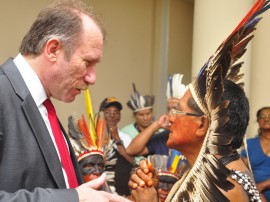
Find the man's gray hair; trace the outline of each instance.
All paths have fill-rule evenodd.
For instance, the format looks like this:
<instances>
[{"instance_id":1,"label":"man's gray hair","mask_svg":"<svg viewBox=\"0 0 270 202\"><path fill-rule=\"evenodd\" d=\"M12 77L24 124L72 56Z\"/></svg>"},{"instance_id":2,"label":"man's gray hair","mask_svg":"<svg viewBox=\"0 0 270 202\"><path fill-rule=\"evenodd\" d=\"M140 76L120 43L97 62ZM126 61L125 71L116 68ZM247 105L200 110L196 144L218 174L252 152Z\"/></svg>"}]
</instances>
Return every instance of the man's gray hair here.
<instances>
[{"instance_id":1,"label":"man's gray hair","mask_svg":"<svg viewBox=\"0 0 270 202\"><path fill-rule=\"evenodd\" d=\"M43 50L44 46L48 40L54 37L58 38L62 44L63 48L65 49L66 59L69 59L75 48L79 42L81 31L82 33L82 23L81 14L89 16L97 25L100 29L103 34L104 39L105 37L105 32L102 23L98 17L87 4L79 0L67 0L63 1L61 0L55 2L46 8L42 10L28 32L23 39L19 50L22 55L32 55L37 56L41 54Z\"/></svg>"}]
</instances>

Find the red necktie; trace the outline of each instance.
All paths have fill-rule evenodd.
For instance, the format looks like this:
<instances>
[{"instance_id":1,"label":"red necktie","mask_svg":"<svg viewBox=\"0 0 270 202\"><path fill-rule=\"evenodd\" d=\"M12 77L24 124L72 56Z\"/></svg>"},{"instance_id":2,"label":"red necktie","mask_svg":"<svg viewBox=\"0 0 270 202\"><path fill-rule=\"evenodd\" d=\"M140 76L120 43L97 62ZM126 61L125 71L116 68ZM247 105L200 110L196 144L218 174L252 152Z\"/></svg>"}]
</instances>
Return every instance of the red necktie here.
<instances>
[{"instance_id":1,"label":"red necktie","mask_svg":"<svg viewBox=\"0 0 270 202\"><path fill-rule=\"evenodd\" d=\"M78 184L74 169L66 143L63 135L58 122L55 109L52 103L49 99L46 99L43 104L46 108L48 112L48 119L49 119L52 130L58 149L63 167L67 175L68 181L70 188L75 188L79 185Z\"/></svg>"}]
</instances>

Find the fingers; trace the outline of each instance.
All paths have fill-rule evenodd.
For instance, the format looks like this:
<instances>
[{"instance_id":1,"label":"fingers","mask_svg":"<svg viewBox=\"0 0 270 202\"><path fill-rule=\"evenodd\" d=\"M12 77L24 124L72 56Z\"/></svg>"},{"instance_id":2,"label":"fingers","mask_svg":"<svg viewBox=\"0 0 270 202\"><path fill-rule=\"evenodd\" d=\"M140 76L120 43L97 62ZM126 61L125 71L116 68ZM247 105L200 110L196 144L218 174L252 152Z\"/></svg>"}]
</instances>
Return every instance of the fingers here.
<instances>
[{"instance_id":1,"label":"fingers","mask_svg":"<svg viewBox=\"0 0 270 202\"><path fill-rule=\"evenodd\" d=\"M88 187L92 188L93 189L98 189L105 183L106 179L106 175L104 172L101 176L93 180L90 180L92 181L86 183Z\"/></svg>"},{"instance_id":2,"label":"fingers","mask_svg":"<svg viewBox=\"0 0 270 202\"><path fill-rule=\"evenodd\" d=\"M145 174L149 173L149 169L147 160L141 160L139 164L140 171L141 169Z\"/></svg>"},{"instance_id":3,"label":"fingers","mask_svg":"<svg viewBox=\"0 0 270 202\"><path fill-rule=\"evenodd\" d=\"M169 129L171 125L171 123L169 121L169 117L166 115L162 115L162 117L160 117L160 123L161 127L165 129Z\"/></svg>"},{"instance_id":4,"label":"fingers","mask_svg":"<svg viewBox=\"0 0 270 202\"><path fill-rule=\"evenodd\" d=\"M128 183L128 185L130 189L134 189L138 188L138 184L132 181L132 179L130 179Z\"/></svg>"},{"instance_id":5,"label":"fingers","mask_svg":"<svg viewBox=\"0 0 270 202\"><path fill-rule=\"evenodd\" d=\"M158 174L156 171L153 173L153 175L152 179L153 185L156 189L158 186L159 181Z\"/></svg>"},{"instance_id":6,"label":"fingers","mask_svg":"<svg viewBox=\"0 0 270 202\"><path fill-rule=\"evenodd\" d=\"M151 179L151 181L149 181L147 185L150 186L158 187L157 186L159 181L158 174L151 163L150 162L146 160L146 163L149 171L148 175Z\"/></svg>"},{"instance_id":7,"label":"fingers","mask_svg":"<svg viewBox=\"0 0 270 202\"><path fill-rule=\"evenodd\" d=\"M153 174L151 173L147 173L147 174L144 172L139 168L138 167L135 171L135 173L131 175L131 179L129 183L129 187L133 189L135 189L139 187L137 186L144 187L145 185L149 186L152 186L153 185L153 181L152 178Z\"/></svg>"},{"instance_id":8,"label":"fingers","mask_svg":"<svg viewBox=\"0 0 270 202\"><path fill-rule=\"evenodd\" d=\"M144 182L145 176L141 176L144 175L145 175L140 169L136 169L135 173L131 175L130 183L131 182L132 182L131 184L129 183L131 185L130 187L134 189L138 187L139 186L143 187L144 185L145 187L145 180Z\"/></svg>"},{"instance_id":9,"label":"fingers","mask_svg":"<svg viewBox=\"0 0 270 202\"><path fill-rule=\"evenodd\" d=\"M147 160L146 159L146 164L149 171L149 172L153 172L154 170L153 165Z\"/></svg>"},{"instance_id":10,"label":"fingers","mask_svg":"<svg viewBox=\"0 0 270 202\"><path fill-rule=\"evenodd\" d=\"M131 194L133 202L134 201L144 201L142 202L148 201L155 202L159 201L157 197L157 193L154 187L139 187L136 189L131 190Z\"/></svg>"},{"instance_id":11,"label":"fingers","mask_svg":"<svg viewBox=\"0 0 270 202\"><path fill-rule=\"evenodd\" d=\"M157 180L155 175L156 175L155 169L153 167L151 163L146 160L142 160L141 162L140 160L140 165L139 167L135 169L134 173L132 174L129 182L128 185L131 189L136 189L139 187L143 187L146 185L147 187L156 186Z\"/></svg>"}]
</instances>

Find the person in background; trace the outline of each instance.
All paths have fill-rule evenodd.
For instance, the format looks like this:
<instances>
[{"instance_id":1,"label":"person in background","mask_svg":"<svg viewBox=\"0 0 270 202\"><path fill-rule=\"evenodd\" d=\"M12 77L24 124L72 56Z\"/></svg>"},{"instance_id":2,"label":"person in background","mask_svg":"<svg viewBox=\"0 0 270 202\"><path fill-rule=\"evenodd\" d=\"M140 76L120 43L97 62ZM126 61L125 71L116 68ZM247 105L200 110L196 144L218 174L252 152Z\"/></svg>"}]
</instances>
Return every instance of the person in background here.
<instances>
[{"instance_id":1,"label":"person in background","mask_svg":"<svg viewBox=\"0 0 270 202\"><path fill-rule=\"evenodd\" d=\"M133 87L134 95L131 95L131 99L127 102L127 106L133 111L134 119L135 117L135 122L123 127L121 130L127 134L132 138L130 139L134 139L140 131L142 131L149 126L152 122L153 118L153 114L154 96L152 95L147 95L143 96L138 92L134 83L133 82Z\"/></svg>"},{"instance_id":2,"label":"person in background","mask_svg":"<svg viewBox=\"0 0 270 202\"><path fill-rule=\"evenodd\" d=\"M84 114L80 118L77 114L73 114L68 117L68 127L69 131L68 135L78 161L80 170L83 176L84 182L91 181L101 176L105 169L107 165L116 165L116 159L112 156L114 155L113 146L113 141L105 142L106 135L106 124L103 112L99 112L96 117L93 110L91 98L89 89L87 89L85 93L85 100L88 120L85 119ZM101 189L108 192L112 192L106 181ZM113 178L112 173L107 173L107 180Z\"/></svg>"},{"instance_id":3,"label":"person in background","mask_svg":"<svg viewBox=\"0 0 270 202\"><path fill-rule=\"evenodd\" d=\"M0 180L0 201L25 201L30 202L43 201L71 202L86 201L92 202L101 201L129 201L125 198L102 191L95 190L102 186L106 179L105 173L98 178L84 184L80 173L78 163L69 140L63 128L57 119L55 110L49 98L53 98L68 103L73 101L77 95L95 83L96 75L96 66L102 58L104 34L104 30L101 24L87 4L78 0L66 1L57 1L41 11L22 41L19 54L14 58L9 58L0 68Z\"/></svg>"},{"instance_id":4,"label":"person in background","mask_svg":"<svg viewBox=\"0 0 270 202\"><path fill-rule=\"evenodd\" d=\"M269 173L270 167L270 107L263 107L258 110L256 115L258 124L259 124L258 135L255 137L247 140L247 150L243 150L241 153L242 158L246 164L246 166L250 164L254 177L257 187L261 194L261 197L266 201L270 201L270 171Z\"/></svg>"},{"instance_id":5,"label":"person in background","mask_svg":"<svg viewBox=\"0 0 270 202\"><path fill-rule=\"evenodd\" d=\"M207 116L204 108L204 104L197 104L195 100L204 100L195 98L198 94L191 93L194 84L190 84L189 88L179 102L179 108L171 110L169 116L171 133L167 142L168 147L181 152L187 159L191 168L172 188L166 200L171 201L183 200L184 201L250 201L251 199L255 201L260 201L260 197L255 184L252 180L251 174L240 157L237 151L242 144L249 118L248 113L249 109L248 105L248 101L241 87L229 80L224 80L224 92L218 106L213 105L214 108L220 109L215 118L216 123L212 124ZM149 168L149 163L142 160L140 163L140 168L137 168L136 174L132 175L129 185L133 190L132 195L135 201L145 200L148 201L157 201L157 196L153 186L148 187L149 181L154 181L151 176L155 175ZM228 116L225 123L222 121ZM225 152L223 156L219 151ZM202 109L197 105L203 106ZM223 109L222 105L227 107Z\"/></svg>"},{"instance_id":6,"label":"person in background","mask_svg":"<svg viewBox=\"0 0 270 202\"><path fill-rule=\"evenodd\" d=\"M120 195L126 196L130 196L130 191L128 186L128 182L130 177L130 173L133 167L134 158L130 156L126 153L126 148L129 144L131 140L129 136L118 129L118 126L117 126L121 119L121 115L122 105L115 97L107 97L101 102L99 111L103 112L109 136L105 142L113 142L113 147L111 148L114 154L112 158L116 159L116 164L109 164L105 168L106 173L113 173L114 178L108 181L108 183L112 191Z\"/></svg>"},{"instance_id":7,"label":"person in background","mask_svg":"<svg viewBox=\"0 0 270 202\"><path fill-rule=\"evenodd\" d=\"M132 141L126 150L129 155L136 156L144 156L156 154L165 155L169 155L169 149L166 144L169 136L168 123L169 123L167 115L162 115L149 126L138 134ZM183 74L175 74L173 75L169 75L167 85L167 110L175 109L178 107L178 103L179 99L183 96L182 93L186 87L182 82ZM157 134L156 132L161 129L165 129Z\"/></svg>"},{"instance_id":8,"label":"person in background","mask_svg":"<svg viewBox=\"0 0 270 202\"><path fill-rule=\"evenodd\" d=\"M97 119L97 123L92 122L91 124L87 124L83 115L82 114L82 118L79 118L75 115L69 116L68 121L68 125L69 131L68 135L78 161L80 170L83 176L84 182L88 182L93 180L101 176L105 169L106 165L115 165L116 161L113 157L114 153L113 154L112 146L113 146L111 142L107 142L106 145L104 144L105 136L105 130L106 124L102 113L99 113ZM108 192L112 192L106 181L101 189ZM93 126L96 130L89 130L89 126ZM110 173L106 173L107 175L107 179L111 179Z\"/></svg>"},{"instance_id":9,"label":"person in background","mask_svg":"<svg viewBox=\"0 0 270 202\"><path fill-rule=\"evenodd\" d=\"M147 95L143 96L138 92L134 83L133 84L133 89L134 93L133 97L131 94L131 99L127 102L127 106L133 111L134 119L135 117L135 122L127 125L120 130L130 136L131 140L135 138L139 133L143 131L152 123L153 119L153 114L154 96L152 95ZM138 164L140 160L144 159L144 157L142 156L137 156L135 159L136 163Z\"/></svg>"},{"instance_id":10,"label":"person in background","mask_svg":"<svg viewBox=\"0 0 270 202\"><path fill-rule=\"evenodd\" d=\"M170 150L170 154L168 156L166 155L159 155L157 154L153 155L149 155L147 158L148 162L151 163L156 172L157 172L159 181L157 188L157 192L159 200L159 202L164 202L173 186L182 176L189 168L189 166L188 162L184 156L179 152L175 150Z\"/></svg>"},{"instance_id":11,"label":"person in background","mask_svg":"<svg viewBox=\"0 0 270 202\"><path fill-rule=\"evenodd\" d=\"M183 96L179 101L178 108L170 110L169 115L170 127L171 133L167 142L168 147L181 152L188 160L191 168L180 180L176 182L165 201L209 201L213 202L226 201L238 202L251 201L261 201L260 194L253 179L252 174L240 157L238 150L242 146L246 131L249 119L249 103L247 98L243 89L243 83L239 81L243 76L239 71L243 63L237 61L246 52L246 48L249 42L253 38L252 33L261 17L257 17L269 8L269 1L258 0L232 32L221 44L213 55L212 54L203 66L195 79L189 85ZM132 176L129 185L132 190L132 196L134 201L157 201L157 194L154 187L157 185L157 176L154 171L153 167L149 162L142 160L136 171Z\"/></svg>"}]
</instances>

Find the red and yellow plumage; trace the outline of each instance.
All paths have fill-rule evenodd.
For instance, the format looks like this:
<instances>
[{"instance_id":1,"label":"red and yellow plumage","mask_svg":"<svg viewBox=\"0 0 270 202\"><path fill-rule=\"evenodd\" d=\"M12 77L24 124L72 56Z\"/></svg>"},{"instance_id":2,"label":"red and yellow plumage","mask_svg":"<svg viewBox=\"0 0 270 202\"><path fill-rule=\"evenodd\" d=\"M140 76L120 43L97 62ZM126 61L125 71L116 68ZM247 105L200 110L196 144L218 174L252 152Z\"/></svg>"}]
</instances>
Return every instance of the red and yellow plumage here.
<instances>
[{"instance_id":1,"label":"red and yellow plumage","mask_svg":"<svg viewBox=\"0 0 270 202\"><path fill-rule=\"evenodd\" d=\"M81 116L81 118L76 118L73 116L69 117L69 134L71 139L74 146L75 152L80 160L84 156L90 155L92 153L97 153L103 155L106 124L104 117L103 112L99 112L96 117L95 115L92 103L90 90L88 88L85 92L85 101L88 120L86 120L84 115Z\"/></svg>"}]
</instances>

